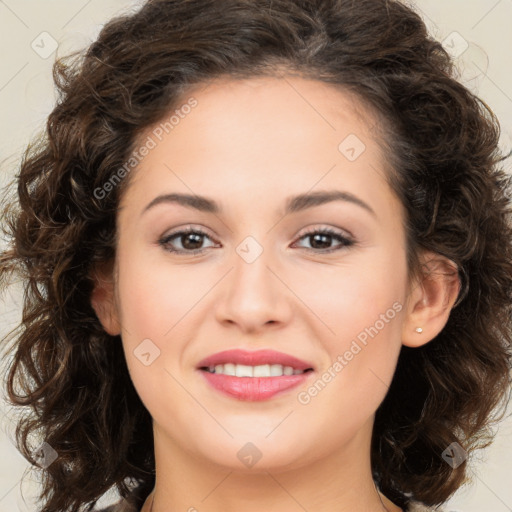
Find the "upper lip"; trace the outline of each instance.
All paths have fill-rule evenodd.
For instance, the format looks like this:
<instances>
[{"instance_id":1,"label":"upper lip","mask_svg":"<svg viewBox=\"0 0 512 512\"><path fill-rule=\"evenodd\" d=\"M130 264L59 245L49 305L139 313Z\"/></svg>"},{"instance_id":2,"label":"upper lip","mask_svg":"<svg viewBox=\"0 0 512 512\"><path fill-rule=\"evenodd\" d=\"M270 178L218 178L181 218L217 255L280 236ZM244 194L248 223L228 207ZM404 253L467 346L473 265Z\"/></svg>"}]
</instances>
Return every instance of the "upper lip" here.
<instances>
[{"instance_id":1,"label":"upper lip","mask_svg":"<svg viewBox=\"0 0 512 512\"><path fill-rule=\"evenodd\" d=\"M279 364L283 366L289 366L295 369L301 370L312 369L312 364L285 353L269 350L248 351L239 349L233 349L216 353L202 360L198 364L198 368L209 367L228 363L252 366L256 366L268 364Z\"/></svg>"}]
</instances>

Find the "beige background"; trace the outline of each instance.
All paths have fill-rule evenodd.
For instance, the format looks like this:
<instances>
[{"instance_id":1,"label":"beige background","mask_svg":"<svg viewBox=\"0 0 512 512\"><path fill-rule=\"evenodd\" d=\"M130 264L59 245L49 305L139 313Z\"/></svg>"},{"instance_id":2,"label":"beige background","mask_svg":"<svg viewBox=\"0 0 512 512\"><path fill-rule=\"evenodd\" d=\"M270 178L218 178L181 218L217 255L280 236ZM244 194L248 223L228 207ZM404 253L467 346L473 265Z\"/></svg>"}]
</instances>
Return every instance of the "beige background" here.
<instances>
[{"instance_id":1,"label":"beige background","mask_svg":"<svg viewBox=\"0 0 512 512\"><path fill-rule=\"evenodd\" d=\"M2 121L0 127L0 184L4 184L15 170L15 163L25 145L42 127L55 99L51 77L51 66L55 57L86 46L95 38L104 22L116 14L134 9L142 1L114 0L0 0L0 109ZM512 31L510 25L512 18L512 0L418 0L412 3L422 15L433 35L444 42L457 59L462 80L488 103L501 120L503 130L501 144L508 152L512 147ZM509 482L512 471L512 419L501 424L494 446L479 454L474 467L474 485L461 489L445 508L445 512L501 512L512 511L512 487ZM37 488L36 475L28 475L24 481L22 500L20 480L28 464L12 445L14 411L1 404L0 412L0 512L33 512L37 510L33 500ZM13 286L0 303L0 332L4 333L19 319L19 291ZM511 169L511 157L506 165ZM57 51L52 53L53 47L58 45Z\"/></svg>"}]
</instances>

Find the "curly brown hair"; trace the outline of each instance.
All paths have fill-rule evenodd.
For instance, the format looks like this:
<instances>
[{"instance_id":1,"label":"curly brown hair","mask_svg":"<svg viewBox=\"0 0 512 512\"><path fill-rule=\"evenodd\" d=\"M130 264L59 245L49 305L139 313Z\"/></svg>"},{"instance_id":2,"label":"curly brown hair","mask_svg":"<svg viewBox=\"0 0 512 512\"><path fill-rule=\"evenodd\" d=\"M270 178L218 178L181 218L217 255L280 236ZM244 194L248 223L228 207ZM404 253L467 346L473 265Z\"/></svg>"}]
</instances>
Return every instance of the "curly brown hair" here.
<instances>
[{"instance_id":1,"label":"curly brown hair","mask_svg":"<svg viewBox=\"0 0 512 512\"><path fill-rule=\"evenodd\" d=\"M499 165L503 159L498 149L499 123L489 107L454 78L453 62L440 43L430 37L420 15L396 0L150 0L137 11L110 20L87 51L59 59L52 70L60 98L48 118L45 132L26 149L16 177L17 189L5 205L5 230L11 242L0 258L0 276L5 287L9 276L18 275L25 285L21 326L11 334L13 357L6 380L10 402L31 411L17 423L16 436L19 449L29 461L36 464L29 438L37 432L57 453L59 458L43 470L42 512L87 511L111 487L140 507L156 480L151 416L140 399L129 377L120 337L107 335L90 304L95 266L112 262L116 253L116 211L129 177L107 194L97 194L129 158L143 130L166 117L189 87L222 76L244 78L277 74L281 69L349 90L386 121L386 133L381 135L393 167L388 180L405 207L409 271L419 273L418 252L425 249L445 256L457 264L463 286L446 326L436 338L420 348L402 347L391 388L376 413L371 452L374 479L382 492L401 507L414 498L432 506L443 502L467 480L466 462L453 469L440 455L451 442L457 442L469 453L492 442L491 426L501 405L506 406L510 384L512 333L512 275L511 178Z\"/></svg>"}]
</instances>

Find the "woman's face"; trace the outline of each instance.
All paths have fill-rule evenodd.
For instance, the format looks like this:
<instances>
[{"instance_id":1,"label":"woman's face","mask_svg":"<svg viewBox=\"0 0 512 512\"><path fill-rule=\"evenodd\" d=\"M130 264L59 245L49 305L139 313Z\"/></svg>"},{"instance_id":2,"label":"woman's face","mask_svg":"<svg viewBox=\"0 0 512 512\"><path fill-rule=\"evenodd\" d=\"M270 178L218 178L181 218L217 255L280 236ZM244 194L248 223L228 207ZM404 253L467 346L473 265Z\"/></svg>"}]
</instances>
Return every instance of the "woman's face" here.
<instances>
[{"instance_id":1,"label":"woman's face","mask_svg":"<svg viewBox=\"0 0 512 512\"><path fill-rule=\"evenodd\" d=\"M190 92L170 116L150 129L140 138L139 162L120 205L116 281L117 314L128 367L135 387L154 420L155 435L170 446L222 466L242 468L257 462L259 468L292 468L369 444L374 413L387 393L400 349L408 287L403 208L385 180L385 158L375 141L374 118L349 95L318 81L290 78L264 78L241 81L218 80Z\"/></svg>"}]
</instances>

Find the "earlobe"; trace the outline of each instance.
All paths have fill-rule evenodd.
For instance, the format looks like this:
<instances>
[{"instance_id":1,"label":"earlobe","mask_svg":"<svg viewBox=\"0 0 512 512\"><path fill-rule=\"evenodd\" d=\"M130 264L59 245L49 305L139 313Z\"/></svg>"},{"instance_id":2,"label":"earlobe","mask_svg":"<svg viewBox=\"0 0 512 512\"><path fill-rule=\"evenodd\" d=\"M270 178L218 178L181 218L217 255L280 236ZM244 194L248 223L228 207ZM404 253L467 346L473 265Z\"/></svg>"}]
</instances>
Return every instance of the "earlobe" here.
<instances>
[{"instance_id":1,"label":"earlobe","mask_svg":"<svg viewBox=\"0 0 512 512\"><path fill-rule=\"evenodd\" d=\"M450 313L459 293L461 285L456 264L452 260L431 251L422 254L421 259L422 263L420 275L416 281L412 284L407 303L406 317L402 327L402 344L411 347L419 347L430 341L438 335L447 323Z\"/></svg>"},{"instance_id":2,"label":"earlobe","mask_svg":"<svg viewBox=\"0 0 512 512\"><path fill-rule=\"evenodd\" d=\"M121 330L115 297L113 276L111 268L107 270L104 266L103 268L96 268L93 272L92 277L94 284L91 296L91 304L98 318L106 332L113 336L121 334Z\"/></svg>"}]
</instances>

